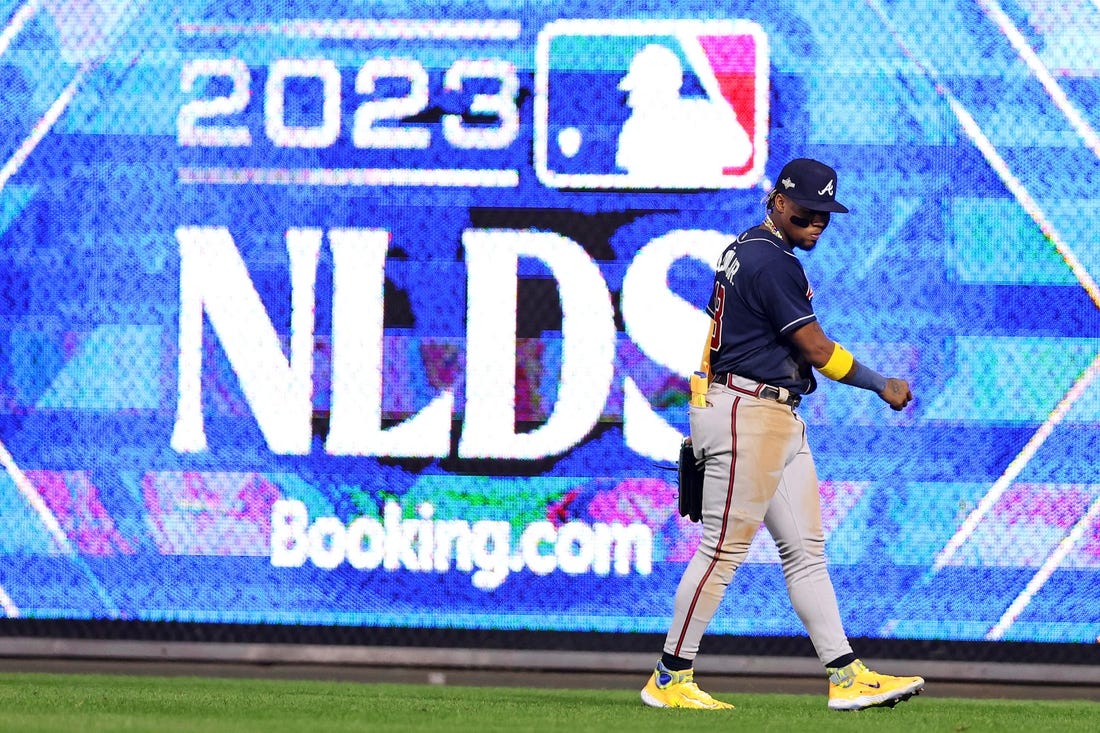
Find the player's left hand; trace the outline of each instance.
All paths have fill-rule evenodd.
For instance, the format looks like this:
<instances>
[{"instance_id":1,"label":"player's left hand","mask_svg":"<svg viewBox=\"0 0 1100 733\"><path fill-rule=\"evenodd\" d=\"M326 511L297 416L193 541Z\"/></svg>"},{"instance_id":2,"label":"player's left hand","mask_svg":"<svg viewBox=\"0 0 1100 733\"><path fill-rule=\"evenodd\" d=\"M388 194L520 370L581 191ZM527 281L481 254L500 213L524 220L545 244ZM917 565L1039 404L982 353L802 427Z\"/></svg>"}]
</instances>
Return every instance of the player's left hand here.
<instances>
[{"instance_id":1,"label":"player's left hand","mask_svg":"<svg viewBox=\"0 0 1100 733\"><path fill-rule=\"evenodd\" d=\"M912 393L908 384L905 380L894 378L888 378L884 389L879 395L883 400L889 404L892 409L899 411L905 408L913 398Z\"/></svg>"}]
</instances>

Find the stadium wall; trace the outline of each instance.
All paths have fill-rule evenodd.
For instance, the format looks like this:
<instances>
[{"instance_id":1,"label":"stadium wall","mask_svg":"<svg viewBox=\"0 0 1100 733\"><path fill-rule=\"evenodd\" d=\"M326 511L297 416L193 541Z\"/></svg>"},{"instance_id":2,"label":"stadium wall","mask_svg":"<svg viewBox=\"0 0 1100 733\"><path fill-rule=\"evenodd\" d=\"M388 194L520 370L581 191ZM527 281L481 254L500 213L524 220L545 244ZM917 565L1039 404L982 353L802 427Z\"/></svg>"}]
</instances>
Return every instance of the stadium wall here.
<instances>
[{"instance_id":1,"label":"stadium wall","mask_svg":"<svg viewBox=\"0 0 1100 733\"><path fill-rule=\"evenodd\" d=\"M1100 6L1086 0L864 2L331 2L308 0L233 3L0 2L0 519L0 656L284 659L495 667L651 664L669 619L673 591L701 531L678 513L673 462L686 425L687 378L698 356L712 269L726 241L762 216L761 200L786 159L813 156L837 167L838 197L852 209L803 260L825 330L876 368L911 382L916 402L897 416L863 392L825 383L800 406L818 467L829 559L847 630L867 656L912 661L921 674L1095 680L1100 622L1100 312L1100 250L1093 227L1100 209ZM703 649L720 669L798 672L816 664L786 594L773 542L761 529ZM661 46L681 64L677 103L705 114L648 121L620 85L646 47Z\"/></svg>"}]
</instances>

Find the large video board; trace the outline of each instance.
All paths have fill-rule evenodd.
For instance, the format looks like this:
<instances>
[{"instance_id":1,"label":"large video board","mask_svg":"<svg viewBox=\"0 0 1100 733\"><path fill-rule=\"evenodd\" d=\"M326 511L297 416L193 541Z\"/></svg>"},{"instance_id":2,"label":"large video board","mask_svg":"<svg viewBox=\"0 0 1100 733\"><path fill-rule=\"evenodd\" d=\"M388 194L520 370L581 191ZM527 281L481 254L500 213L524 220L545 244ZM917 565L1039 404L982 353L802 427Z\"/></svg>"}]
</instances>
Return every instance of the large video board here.
<instances>
[{"instance_id":1,"label":"large video board","mask_svg":"<svg viewBox=\"0 0 1100 733\"><path fill-rule=\"evenodd\" d=\"M1100 201L1100 10L1095 3L998 2L896 4L868 2L182 2L32 0L0 3L0 464L0 607L9 618L155 620L451 629L664 632L675 586L702 530L678 515L673 460L686 429L687 376L697 365L713 268L730 237L763 219L763 198L786 159L815 156L839 170L838 198L851 208L803 258L824 330L878 370L910 380L916 402L896 415L871 394L826 381L801 404L820 479L830 564L849 635L879 638L1093 642L1100 636L1100 381L1100 250L1094 233ZM729 635L800 635L770 538L762 529L709 631Z\"/></svg>"}]
</instances>

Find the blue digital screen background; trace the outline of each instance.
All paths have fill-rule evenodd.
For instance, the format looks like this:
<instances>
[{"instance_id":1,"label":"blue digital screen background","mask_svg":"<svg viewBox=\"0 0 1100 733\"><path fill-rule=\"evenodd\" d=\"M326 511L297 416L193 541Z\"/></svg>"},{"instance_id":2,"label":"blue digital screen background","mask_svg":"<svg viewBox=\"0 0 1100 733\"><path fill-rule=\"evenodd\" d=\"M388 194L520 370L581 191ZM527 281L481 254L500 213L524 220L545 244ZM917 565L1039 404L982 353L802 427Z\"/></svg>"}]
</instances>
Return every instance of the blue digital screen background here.
<instances>
[{"instance_id":1,"label":"blue digital screen background","mask_svg":"<svg viewBox=\"0 0 1100 733\"><path fill-rule=\"evenodd\" d=\"M916 402L896 415L871 394L826 381L801 406L820 477L830 568L851 637L1095 643L1100 635L1100 288L1100 193L1100 8L1093 2L849 2L330 3L44 2L0 2L0 515L0 605L6 617L479 629L664 633L675 587L701 531L677 514L673 458L686 424L687 376L702 344L713 260L725 240L763 218L762 199L786 159L813 156L838 169L838 199L850 208L803 259L824 331L879 371L910 380ZM656 178L614 160L630 110L620 84L638 50L653 42L672 50L684 66L682 96L734 112L752 147L747 161L693 178L666 167ZM771 541L762 530L709 629L724 635L801 635ZM650 140L653 157L707 131L685 117Z\"/></svg>"}]
</instances>

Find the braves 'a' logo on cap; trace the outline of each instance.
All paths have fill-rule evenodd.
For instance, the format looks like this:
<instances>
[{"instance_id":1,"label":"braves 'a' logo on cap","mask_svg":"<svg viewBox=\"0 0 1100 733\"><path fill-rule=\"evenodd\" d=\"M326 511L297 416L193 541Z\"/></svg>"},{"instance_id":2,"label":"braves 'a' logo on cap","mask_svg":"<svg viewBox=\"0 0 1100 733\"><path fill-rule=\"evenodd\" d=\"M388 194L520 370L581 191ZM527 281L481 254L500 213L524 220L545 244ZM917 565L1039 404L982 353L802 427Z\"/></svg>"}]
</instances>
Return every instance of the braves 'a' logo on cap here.
<instances>
[{"instance_id":1,"label":"braves 'a' logo on cap","mask_svg":"<svg viewBox=\"0 0 1100 733\"><path fill-rule=\"evenodd\" d=\"M695 189L751 187L762 177L766 160L768 40L760 26L750 21L620 21L602 20L560 20L547 25L538 36L535 112L535 169L543 184L560 188Z\"/></svg>"},{"instance_id":2,"label":"braves 'a' logo on cap","mask_svg":"<svg viewBox=\"0 0 1100 733\"><path fill-rule=\"evenodd\" d=\"M834 180L830 179L826 186L822 189L818 191L818 195L825 196L823 195L835 196L834 184Z\"/></svg>"}]
</instances>

